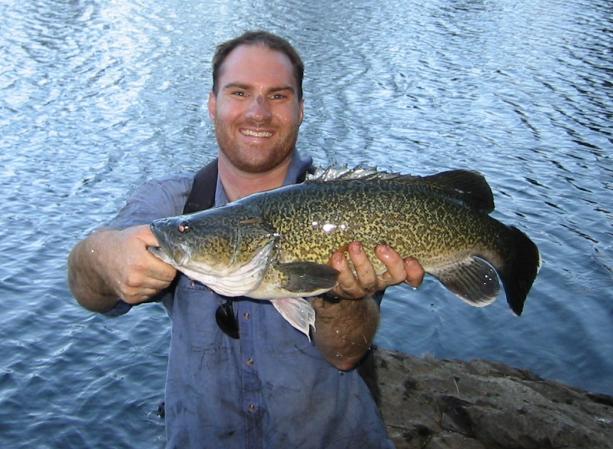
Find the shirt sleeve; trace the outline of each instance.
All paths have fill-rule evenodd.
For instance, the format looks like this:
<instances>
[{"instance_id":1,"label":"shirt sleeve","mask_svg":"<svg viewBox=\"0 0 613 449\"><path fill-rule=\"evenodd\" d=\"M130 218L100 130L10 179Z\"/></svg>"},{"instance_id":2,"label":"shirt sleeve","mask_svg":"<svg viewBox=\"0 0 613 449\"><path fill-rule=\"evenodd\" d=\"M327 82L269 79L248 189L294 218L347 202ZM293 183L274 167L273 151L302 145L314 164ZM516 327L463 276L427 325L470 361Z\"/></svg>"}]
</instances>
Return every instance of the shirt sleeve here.
<instances>
[{"instance_id":1,"label":"shirt sleeve","mask_svg":"<svg viewBox=\"0 0 613 449\"><path fill-rule=\"evenodd\" d=\"M125 205L111 221L106 224L106 228L121 229L136 225L147 224L159 218L178 215L182 212L193 182L193 176L182 176L149 181L137 189L129 198Z\"/></svg>"},{"instance_id":2,"label":"shirt sleeve","mask_svg":"<svg viewBox=\"0 0 613 449\"><path fill-rule=\"evenodd\" d=\"M130 196L125 205L112 220L103 227L114 229L123 229L131 226L147 224L156 219L181 214L193 183L193 176L182 176L149 181L142 185ZM119 298L114 307L103 315L110 317L121 316L131 310L132 306ZM164 300L165 296L171 294L167 289L148 302Z\"/></svg>"}]
</instances>

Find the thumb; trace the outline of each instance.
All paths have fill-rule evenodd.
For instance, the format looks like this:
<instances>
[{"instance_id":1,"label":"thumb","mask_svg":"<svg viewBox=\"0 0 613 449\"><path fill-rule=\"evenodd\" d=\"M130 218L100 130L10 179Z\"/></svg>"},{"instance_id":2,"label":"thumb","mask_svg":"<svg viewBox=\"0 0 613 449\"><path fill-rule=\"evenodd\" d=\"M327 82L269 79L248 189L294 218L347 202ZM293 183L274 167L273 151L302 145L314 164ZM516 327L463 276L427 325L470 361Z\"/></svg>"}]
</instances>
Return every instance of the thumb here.
<instances>
[{"instance_id":1,"label":"thumb","mask_svg":"<svg viewBox=\"0 0 613 449\"><path fill-rule=\"evenodd\" d=\"M149 225L140 225L135 228L135 236L139 239L144 242L147 247L155 247L159 246L159 243L153 232L151 230Z\"/></svg>"}]
</instances>

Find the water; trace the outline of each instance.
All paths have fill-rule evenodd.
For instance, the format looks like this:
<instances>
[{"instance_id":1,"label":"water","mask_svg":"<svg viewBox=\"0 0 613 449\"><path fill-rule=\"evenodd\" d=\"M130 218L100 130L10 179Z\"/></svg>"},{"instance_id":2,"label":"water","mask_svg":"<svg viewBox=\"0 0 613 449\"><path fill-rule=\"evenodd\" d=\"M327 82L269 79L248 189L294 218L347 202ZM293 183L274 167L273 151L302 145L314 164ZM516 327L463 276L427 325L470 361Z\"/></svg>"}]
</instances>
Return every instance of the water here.
<instances>
[{"instance_id":1,"label":"water","mask_svg":"<svg viewBox=\"0 0 613 449\"><path fill-rule=\"evenodd\" d=\"M149 1L5 1L0 2L0 137L0 288L3 306L0 318L0 446L16 448L163 447L163 424L155 412L162 398L169 329L163 308L151 304L116 320L103 319L76 306L65 285L65 258L74 243L114 214L131 190L146 179L197 168L215 153L214 135L204 107L210 86L210 60L216 44L247 29L262 27L286 36L299 48L306 64L306 118L298 145L321 165L369 163L408 173L425 174L459 166L483 171L492 186L497 201L496 218L524 229L540 247L545 262L521 318L513 317L502 298L486 310L467 307L430 279L418 290L392 288L384 302L378 344L418 355L465 359L480 358L502 361L592 391L613 394L613 238L612 91L613 6L606 0L544 1L436 1L342 2L331 8L328 2Z\"/></svg>"}]
</instances>

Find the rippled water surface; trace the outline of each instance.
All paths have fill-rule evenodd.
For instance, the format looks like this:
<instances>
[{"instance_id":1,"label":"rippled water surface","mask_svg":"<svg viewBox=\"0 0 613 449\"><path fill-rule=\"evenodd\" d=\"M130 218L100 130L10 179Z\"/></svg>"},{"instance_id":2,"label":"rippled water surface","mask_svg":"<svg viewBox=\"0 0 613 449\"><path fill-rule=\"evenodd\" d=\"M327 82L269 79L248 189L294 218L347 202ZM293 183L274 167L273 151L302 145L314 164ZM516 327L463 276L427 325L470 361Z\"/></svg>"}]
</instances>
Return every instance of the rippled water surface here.
<instances>
[{"instance_id":1,"label":"rippled water surface","mask_svg":"<svg viewBox=\"0 0 613 449\"><path fill-rule=\"evenodd\" d=\"M204 105L210 86L210 60L216 44L247 29L265 28L286 36L299 48L306 64L306 116L298 146L322 165L367 163L407 173L424 174L461 166L485 173L497 200L496 218L525 230L541 248L544 263L521 318L513 317L503 298L487 309L468 308L431 279L416 291L401 286L388 291L378 344L415 354L460 359L487 358L530 369L543 376L595 391L613 394L613 187L612 142L613 8L608 0L496 1L281 2L197 1L94 1L0 1L0 206L0 293L0 446L14 448L163 447L163 424L155 412L162 399L169 327L163 308L152 304L112 321L77 308L65 285L65 258L74 243L114 214L131 190L146 179L197 168L217 151Z\"/></svg>"}]
</instances>

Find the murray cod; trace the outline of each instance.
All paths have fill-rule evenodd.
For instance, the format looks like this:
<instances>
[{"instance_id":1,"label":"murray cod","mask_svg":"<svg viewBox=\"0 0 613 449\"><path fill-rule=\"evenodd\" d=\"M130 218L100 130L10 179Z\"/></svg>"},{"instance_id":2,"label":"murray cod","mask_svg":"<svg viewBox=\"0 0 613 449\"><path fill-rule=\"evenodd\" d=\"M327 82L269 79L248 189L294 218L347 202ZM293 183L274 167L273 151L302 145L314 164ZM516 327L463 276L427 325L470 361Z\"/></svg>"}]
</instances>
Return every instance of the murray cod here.
<instances>
[{"instance_id":1,"label":"murray cod","mask_svg":"<svg viewBox=\"0 0 613 449\"><path fill-rule=\"evenodd\" d=\"M151 252L189 277L206 285L219 294L231 297L241 296L269 300L290 324L308 336L316 315L306 298L321 294L336 286L338 272L327 265L332 253L354 241L360 241L379 275L386 268L373 253L377 244L388 244L403 257L417 258L427 273L435 277L449 290L471 305L484 307L495 300L502 282L510 308L519 316L540 265L539 252L535 244L517 228L506 225L489 216L494 208L493 194L483 176L473 171L454 170L421 177L358 169L321 169L303 183L251 195L225 206L191 214L155 220L150 226L160 245Z\"/></svg>"}]
</instances>

